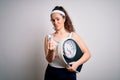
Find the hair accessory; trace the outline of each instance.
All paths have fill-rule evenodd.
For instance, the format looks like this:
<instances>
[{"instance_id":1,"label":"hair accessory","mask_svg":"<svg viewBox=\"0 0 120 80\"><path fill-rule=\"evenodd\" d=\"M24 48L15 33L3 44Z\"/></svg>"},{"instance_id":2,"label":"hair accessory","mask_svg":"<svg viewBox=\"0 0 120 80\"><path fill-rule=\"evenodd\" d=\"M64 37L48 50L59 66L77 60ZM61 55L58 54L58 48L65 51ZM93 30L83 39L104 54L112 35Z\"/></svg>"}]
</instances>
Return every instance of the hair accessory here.
<instances>
[{"instance_id":1,"label":"hair accessory","mask_svg":"<svg viewBox=\"0 0 120 80\"><path fill-rule=\"evenodd\" d=\"M51 12L51 14L56 13L63 14L61 15L65 16L65 13L63 11L59 10L55 10Z\"/></svg>"}]
</instances>

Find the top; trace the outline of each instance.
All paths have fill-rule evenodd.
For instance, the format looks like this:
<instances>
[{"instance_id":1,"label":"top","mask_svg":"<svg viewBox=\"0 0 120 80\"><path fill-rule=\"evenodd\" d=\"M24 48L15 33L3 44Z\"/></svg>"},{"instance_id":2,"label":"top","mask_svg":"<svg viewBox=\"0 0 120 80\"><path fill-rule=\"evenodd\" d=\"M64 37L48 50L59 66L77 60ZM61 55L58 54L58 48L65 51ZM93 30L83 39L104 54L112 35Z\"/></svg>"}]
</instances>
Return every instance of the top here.
<instances>
[{"instance_id":1,"label":"top","mask_svg":"<svg viewBox=\"0 0 120 80\"><path fill-rule=\"evenodd\" d=\"M52 34L50 34L51 38L54 42L56 47L55 58L51 63L49 63L52 67L61 68L65 68L64 64L63 63L58 54L58 50L59 42L55 40L54 39ZM68 38L72 38L72 32L71 32L68 37ZM49 36L48 35L48 37L49 37Z\"/></svg>"}]
</instances>

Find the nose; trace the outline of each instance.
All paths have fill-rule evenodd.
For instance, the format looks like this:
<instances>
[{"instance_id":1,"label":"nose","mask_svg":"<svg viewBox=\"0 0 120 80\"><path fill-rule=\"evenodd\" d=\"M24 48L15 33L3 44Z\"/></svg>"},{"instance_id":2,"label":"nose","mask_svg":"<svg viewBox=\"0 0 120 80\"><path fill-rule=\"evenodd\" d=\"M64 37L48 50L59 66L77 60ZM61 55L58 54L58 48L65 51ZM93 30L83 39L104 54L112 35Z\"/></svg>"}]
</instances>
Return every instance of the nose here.
<instances>
[{"instance_id":1,"label":"nose","mask_svg":"<svg viewBox=\"0 0 120 80\"><path fill-rule=\"evenodd\" d=\"M54 24L57 24L57 20L56 21L55 19Z\"/></svg>"}]
</instances>

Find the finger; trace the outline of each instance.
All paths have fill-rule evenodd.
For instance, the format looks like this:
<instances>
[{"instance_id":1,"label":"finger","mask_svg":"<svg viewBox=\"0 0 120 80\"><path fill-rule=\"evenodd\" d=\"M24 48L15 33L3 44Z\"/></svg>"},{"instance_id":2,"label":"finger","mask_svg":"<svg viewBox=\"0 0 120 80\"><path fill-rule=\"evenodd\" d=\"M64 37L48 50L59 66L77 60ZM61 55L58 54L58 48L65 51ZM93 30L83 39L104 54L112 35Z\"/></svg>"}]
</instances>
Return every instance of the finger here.
<instances>
[{"instance_id":1,"label":"finger","mask_svg":"<svg viewBox=\"0 0 120 80\"><path fill-rule=\"evenodd\" d=\"M68 68L68 71L75 72L77 71L71 68Z\"/></svg>"},{"instance_id":2,"label":"finger","mask_svg":"<svg viewBox=\"0 0 120 80\"><path fill-rule=\"evenodd\" d=\"M48 41L48 46L47 46L49 50L50 48L50 41Z\"/></svg>"},{"instance_id":3,"label":"finger","mask_svg":"<svg viewBox=\"0 0 120 80\"><path fill-rule=\"evenodd\" d=\"M51 50L55 50L56 49L55 45L51 43L50 45L49 43L49 49Z\"/></svg>"},{"instance_id":4,"label":"finger","mask_svg":"<svg viewBox=\"0 0 120 80\"><path fill-rule=\"evenodd\" d=\"M49 40L48 43L48 49L52 48L51 47L52 42Z\"/></svg>"},{"instance_id":5,"label":"finger","mask_svg":"<svg viewBox=\"0 0 120 80\"><path fill-rule=\"evenodd\" d=\"M52 50L54 49L53 44L50 44L49 49Z\"/></svg>"},{"instance_id":6,"label":"finger","mask_svg":"<svg viewBox=\"0 0 120 80\"><path fill-rule=\"evenodd\" d=\"M72 66L69 65L65 68L70 69L71 69Z\"/></svg>"},{"instance_id":7,"label":"finger","mask_svg":"<svg viewBox=\"0 0 120 80\"><path fill-rule=\"evenodd\" d=\"M68 65L72 67L72 64L70 64Z\"/></svg>"},{"instance_id":8,"label":"finger","mask_svg":"<svg viewBox=\"0 0 120 80\"><path fill-rule=\"evenodd\" d=\"M72 64L69 64L66 68L69 70L67 71L75 72L77 71L73 68Z\"/></svg>"},{"instance_id":9,"label":"finger","mask_svg":"<svg viewBox=\"0 0 120 80\"><path fill-rule=\"evenodd\" d=\"M68 69L67 67L68 71L73 71L73 69L69 67Z\"/></svg>"}]
</instances>

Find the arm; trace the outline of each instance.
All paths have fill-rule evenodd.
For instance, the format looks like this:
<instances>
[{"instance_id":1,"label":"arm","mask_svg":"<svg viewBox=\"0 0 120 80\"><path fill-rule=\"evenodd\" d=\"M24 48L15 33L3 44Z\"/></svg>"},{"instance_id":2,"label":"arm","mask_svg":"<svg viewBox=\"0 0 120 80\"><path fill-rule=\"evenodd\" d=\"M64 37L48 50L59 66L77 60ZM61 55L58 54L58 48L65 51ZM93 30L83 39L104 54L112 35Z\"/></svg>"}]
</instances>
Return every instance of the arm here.
<instances>
[{"instance_id":1,"label":"arm","mask_svg":"<svg viewBox=\"0 0 120 80\"><path fill-rule=\"evenodd\" d=\"M83 53L83 56L77 61L78 65L84 64L87 60L88 61L91 56L90 52L88 48L84 42L77 33L74 33L73 36L73 40L74 38L76 42L77 42L81 49Z\"/></svg>"},{"instance_id":2,"label":"arm","mask_svg":"<svg viewBox=\"0 0 120 80\"><path fill-rule=\"evenodd\" d=\"M89 49L87 47L84 42L77 33L73 33L73 38L77 43L81 49L83 53L83 55L79 60L75 62L73 62L69 63L73 65L70 67L68 67L68 70L72 71L76 71L77 67L82 64L83 64L87 61L88 61L91 56Z\"/></svg>"},{"instance_id":3,"label":"arm","mask_svg":"<svg viewBox=\"0 0 120 80\"><path fill-rule=\"evenodd\" d=\"M44 47L46 59L49 63L53 61L55 57L55 46L53 41L52 40L48 40L48 36L46 36L44 42Z\"/></svg>"}]
</instances>

